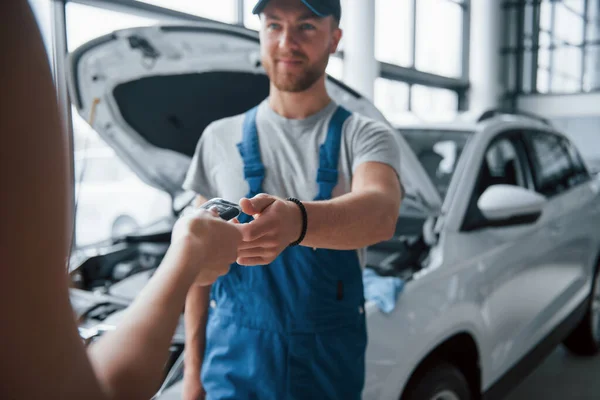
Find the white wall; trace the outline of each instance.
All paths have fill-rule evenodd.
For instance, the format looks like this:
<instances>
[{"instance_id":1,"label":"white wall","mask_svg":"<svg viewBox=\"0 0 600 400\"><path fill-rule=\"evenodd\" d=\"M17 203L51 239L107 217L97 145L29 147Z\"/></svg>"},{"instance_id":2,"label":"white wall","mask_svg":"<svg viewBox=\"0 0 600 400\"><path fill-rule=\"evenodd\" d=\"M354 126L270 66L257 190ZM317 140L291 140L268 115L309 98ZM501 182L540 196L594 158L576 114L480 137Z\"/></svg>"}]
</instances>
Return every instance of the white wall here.
<instances>
[{"instance_id":1,"label":"white wall","mask_svg":"<svg viewBox=\"0 0 600 400\"><path fill-rule=\"evenodd\" d=\"M52 39L51 6L50 1L46 0L28 0L31 8L33 12L39 27L46 50L48 54L50 64L52 64L52 58L51 54L52 50Z\"/></svg>"},{"instance_id":2,"label":"white wall","mask_svg":"<svg viewBox=\"0 0 600 400\"><path fill-rule=\"evenodd\" d=\"M564 118L600 116L600 93L583 93L581 94L543 95L535 95L521 96L518 100L518 108L523 110L532 112L543 115L550 118Z\"/></svg>"}]
</instances>

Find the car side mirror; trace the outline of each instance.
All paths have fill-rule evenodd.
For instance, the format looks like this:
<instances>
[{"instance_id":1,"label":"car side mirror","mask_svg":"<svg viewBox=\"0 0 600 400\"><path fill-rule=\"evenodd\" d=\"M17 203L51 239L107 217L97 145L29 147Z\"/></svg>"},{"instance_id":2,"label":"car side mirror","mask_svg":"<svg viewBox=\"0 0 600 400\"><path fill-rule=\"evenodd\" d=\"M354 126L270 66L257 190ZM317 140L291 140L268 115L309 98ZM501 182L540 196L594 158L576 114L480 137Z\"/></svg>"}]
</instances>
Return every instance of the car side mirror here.
<instances>
[{"instance_id":1,"label":"car side mirror","mask_svg":"<svg viewBox=\"0 0 600 400\"><path fill-rule=\"evenodd\" d=\"M535 192L518 186L502 184L489 186L480 197L477 203L478 207L486 219L493 221L498 221L525 218L537 218L541 213L546 202L546 197Z\"/></svg>"}]
</instances>

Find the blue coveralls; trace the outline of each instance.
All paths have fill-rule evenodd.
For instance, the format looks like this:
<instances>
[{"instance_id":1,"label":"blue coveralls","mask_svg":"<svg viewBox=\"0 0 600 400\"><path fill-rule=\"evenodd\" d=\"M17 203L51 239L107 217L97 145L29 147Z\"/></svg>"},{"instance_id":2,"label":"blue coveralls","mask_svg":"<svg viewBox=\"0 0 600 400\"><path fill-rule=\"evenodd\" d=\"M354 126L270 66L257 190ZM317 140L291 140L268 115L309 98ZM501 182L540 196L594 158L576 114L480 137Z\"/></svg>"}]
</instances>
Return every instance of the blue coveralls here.
<instances>
[{"instance_id":1,"label":"blue coveralls","mask_svg":"<svg viewBox=\"0 0 600 400\"><path fill-rule=\"evenodd\" d=\"M245 267L234 263L229 273L214 284L211 295L211 308L206 332L207 338L202 375L203 385L210 400L234 400L256 399L265 400L304 399L316 400L333 399L348 400L359 399L364 385L365 353L367 342L362 277L357 252L307 248L301 245L285 249L274 262L265 266ZM329 200L338 179L338 164L343 124L351 114L340 106L331 118L325 143L320 148L320 163L317 179L319 190L316 200ZM250 188L249 198L261 193L265 170L261 160L256 122L257 107L246 113L242 142L237 145L244 162L244 174ZM249 222L252 218L243 214L239 222Z\"/></svg>"}]
</instances>

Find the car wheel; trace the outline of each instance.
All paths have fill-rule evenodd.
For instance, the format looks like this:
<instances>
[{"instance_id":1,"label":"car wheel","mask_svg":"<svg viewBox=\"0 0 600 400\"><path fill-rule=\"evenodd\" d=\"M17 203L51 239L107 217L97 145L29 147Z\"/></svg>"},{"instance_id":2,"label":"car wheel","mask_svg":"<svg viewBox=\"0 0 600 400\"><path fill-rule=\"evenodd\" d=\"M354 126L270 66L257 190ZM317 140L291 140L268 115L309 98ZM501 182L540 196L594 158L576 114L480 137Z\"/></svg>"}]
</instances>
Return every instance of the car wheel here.
<instances>
[{"instance_id":1,"label":"car wheel","mask_svg":"<svg viewBox=\"0 0 600 400\"><path fill-rule=\"evenodd\" d=\"M576 355L589 356L596 355L600 350L600 264L596 269L593 284L593 288L588 310L584 318L571 334L565 339L564 344L567 349Z\"/></svg>"},{"instance_id":2,"label":"car wheel","mask_svg":"<svg viewBox=\"0 0 600 400\"><path fill-rule=\"evenodd\" d=\"M401 399L405 400L471 400L471 395L469 385L466 379L459 369L448 363L442 362L427 370L420 375L407 389L406 395Z\"/></svg>"},{"instance_id":3,"label":"car wheel","mask_svg":"<svg viewBox=\"0 0 600 400\"><path fill-rule=\"evenodd\" d=\"M111 238L114 239L119 238L132 233L138 229L139 229L139 225L136 220L132 217L128 215L119 215L114 221L111 228Z\"/></svg>"}]
</instances>

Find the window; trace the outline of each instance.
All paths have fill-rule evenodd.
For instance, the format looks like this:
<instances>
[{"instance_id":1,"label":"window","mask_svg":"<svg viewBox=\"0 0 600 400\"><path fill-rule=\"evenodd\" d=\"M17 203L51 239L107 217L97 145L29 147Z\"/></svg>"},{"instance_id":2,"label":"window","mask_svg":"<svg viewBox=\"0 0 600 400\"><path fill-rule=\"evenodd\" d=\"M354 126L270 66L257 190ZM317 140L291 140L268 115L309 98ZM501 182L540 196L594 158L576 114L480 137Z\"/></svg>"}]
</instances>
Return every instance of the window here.
<instances>
[{"instance_id":1,"label":"window","mask_svg":"<svg viewBox=\"0 0 600 400\"><path fill-rule=\"evenodd\" d=\"M194 15L201 17L223 22L228 23L237 23L237 0L221 0L217 1L209 0L136 0L138 1L170 9L177 11Z\"/></svg>"},{"instance_id":2,"label":"window","mask_svg":"<svg viewBox=\"0 0 600 400\"><path fill-rule=\"evenodd\" d=\"M588 17L586 43L584 50L584 61L585 65L584 78L584 91L596 91L600 90L600 3L596 0L594 1L587 1L588 7ZM592 18L595 14L596 18Z\"/></svg>"},{"instance_id":3,"label":"window","mask_svg":"<svg viewBox=\"0 0 600 400\"><path fill-rule=\"evenodd\" d=\"M540 31L539 38L538 62L537 81L537 91L541 93L546 93L549 91L550 79L549 71L552 64L550 47L552 42L551 36L548 32ZM541 13L542 13L541 20L544 20L544 9L550 10L549 4L542 4Z\"/></svg>"},{"instance_id":4,"label":"window","mask_svg":"<svg viewBox=\"0 0 600 400\"><path fill-rule=\"evenodd\" d=\"M400 132L405 139L419 160L438 191L442 199L444 199L459 159L467 142L472 135L472 132L449 131L439 130L422 130L400 130Z\"/></svg>"},{"instance_id":5,"label":"window","mask_svg":"<svg viewBox=\"0 0 600 400\"><path fill-rule=\"evenodd\" d=\"M75 168L78 181L87 184L107 184L124 181L134 176L131 171L127 169L126 165L121 162L111 150L102 148L95 151L86 149L84 151L75 153Z\"/></svg>"},{"instance_id":6,"label":"window","mask_svg":"<svg viewBox=\"0 0 600 400\"><path fill-rule=\"evenodd\" d=\"M548 93L549 89L549 81L550 77L549 73L547 69L538 68L537 75L537 91L540 93Z\"/></svg>"},{"instance_id":7,"label":"window","mask_svg":"<svg viewBox=\"0 0 600 400\"><path fill-rule=\"evenodd\" d=\"M348 11L347 13L348 8L351 4L351 2L356 0L340 0L342 12L340 24L340 29L345 30L348 24ZM344 47L345 39L343 34L342 37L338 45L338 52L342 52ZM372 0L375 1L377 0Z\"/></svg>"},{"instance_id":8,"label":"window","mask_svg":"<svg viewBox=\"0 0 600 400\"><path fill-rule=\"evenodd\" d=\"M488 147L484 155L477 179L463 225L463 230L471 230L483 227L489 226L490 222L485 218L477 205L479 199L486 190L493 185L504 184L518 186L528 188L526 177L529 171L522 161L519 150L520 146L515 134L507 132L493 141Z\"/></svg>"},{"instance_id":9,"label":"window","mask_svg":"<svg viewBox=\"0 0 600 400\"><path fill-rule=\"evenodd\" d=\"M551 89L553 93L573 93L578 91L580 87L580 83L579 79L565 74L556 74L551 77L552 81Z\"/></svg>"},{"instance_id":10,"label":"window","mask_svg":"<svg viewBox=\"0 0 600 400\"><path fill-rule=\"evenodd\" d=\"M599 86L596 77L600 76L597 66L598 53L595 49L598 35L596 12L597 0L543 0L535 2L520 2L504 0L505 17L514 22L510 28L507 37L514 37L514 41L505 41L503 53L507 62L505 84L514 94L535 92L542 93L572 93L596 90ZM533 34L538 32L533 26L539 22L539 34L535 39ZM539 19L534 11L539 3ZM524 34L517 41L516 36L522 30ZM533 62L536 58L534 52L537 52L537 65ZM532 76L536 76L536 82L532 82ZM516 88L514 82L521 82ZM535 67L537 74L533 74Z\"/></svg>"},{"instance_id":11,"label":"window","mask_svg":"<svg viewBox=\"0 0 600 400\"><path fill-rule=\"evenodd\" d=\"M412 45L413 13L412 0L375 0L375 55L377 60L406 67L412 66L414 60L412 60Z\"/></svg>"},{"instance_id":12,"label":"window","mask_svg":"<svg viewBox=\"0 0 600 400\"><path fill-rule=\"evenodd\" d=\"M489 147L485 155L484 161L481 174L482 194L486 187L498 184L505 184L525 187L526 186L519 160L518 154L512 141L508 138L504 138L496 141Z\"/></svg>"},{"instance_id":13,"label":"window","mask_svg":"<svg viewBox=\"0 0 600 400\"><path fill-rule=\"evenodd\" d=\"M343 61L341 58L334 56L330 56L328 64L326 71L326 73L330 75L338 80L342 81L343 79Z\"/></svg>"},{"instance_id":14,"label":"window","mask_svg":"<svg viewBox=\"0 0 600 400\"><path fill-rule=\"evenodd\" d=\"M581 78L583 58L582 48L578 47L583 41L584 28L583 11L583 3L578 0L563 2L558 2L554 3L553 23L549 34L553 48L549 50L540 50L545 62L546 52L550 54L551 59L550 64L550 91L556 93L573 93L581 90ZM542 38L540 33L540 45L547 40Z\"/></svg>"},{"instance_id":15,"label":"window","mask_svg":"<svg viewBox=\"0 0 600 400\"><path fill-rule=\"evenodd\" d=\"M415 67L419 70L449 77L460 77L462 73L462 15L463 11L460 5L448 0L418 0L417 5L416 36L416 54Z\"/></svg>"},{"instance_id":16,"label":"window","mask_svg":"<svg viewBox=\"0 0 600 400\"><path fill-rule=\"evenodd\" d=\"M570 155L563 139L555 135L548 133L531 133L530 138L535 178L536 191L544 195L550 197L559 194L568 189L575 183L570 180L576 175Z\"/></svg>"},{"instance_id":17,"label":"window","mask_svg":"<svg viewBox=\"0 0 600 400\"><path fill-rule=\"evenodd\" d=\"M140 227L154 222L171 214L171 200L169 195L142 182L134 173L78 114L76 110L72 108L74 134L75 188L75 243L77 247L84 247L108 240L116 236L131 233Z\"/></svg>"},{"instance_id":18,"label":"window","mask_svg":"<svg viewBox=\"0 0 600 400\"><path fill-rule=\"evenodd\" d=\"M542 2L540 6L540 30L543 31L550 32L552 29L552 4L549 2Z\"/></svg>"},{"instance_id":19,"label":"window","mask_svg":"<svg viewBox=\"0 0 600 400\"><path fill-rule=\"evenodd\" d=\"M570 160L573 167L574 176L571 180L572 185L576 185L580 182L587 181L590 176L587 170L587 168L583 159L576 147L573 143L565 139L563 142L566 149L569 154Z\"/></svg>"},{"instance_id":20,"label":"window","mask_svg":"<svg viewBox=\"0 0 600 400\"><path fill-rule=\"evenodd\" d=\"M585 55L585 62L584 87L584 91L595 91L600 90L600 42L586 48ZM600 38L600 19L596 28L598 33L598 37Z\"/></svg>"},{"instance_id":21,"label":"window","mask_svg":"<svg viewBox=\"0 0 600 400\"><path fill-rule=\"evenodd\" d=\"M545 68L549 68L551 64L551 56L550 47L552 43L552 39L550 34L546 32L540 32L539 38L539 42L538 44L540 47L538 54L538 66Z\"/></svg>"},{"instance_id":22,"label":"window","mask_svg":"<svg viewBox=\"0 0 600 400\"><path fill-rule=\"evenodd\" d=\"M42 37L48 56L50 65L53 67L52 56L53 52L52 51L53 46L52 39L52 30L51 23L52 7L51 2L44 0L28 0L41 33Z\"/></svg>"},{"instance_id":23,"label":"window","mask_svg":"<svg viewBox=\"0 0 600 400\"><path fill-rule=\"evenodd\" d=\"M458 108L458 96L456 92L450 90L430 87L419 85L412 85L411 109L413 113L424 120L435 121L451 120L456 116Z\"/></svg>"},{"instance_id":24,"label":"window","mask_svg":"<svg viewBox=\"0 0 600 400\"><path fill-rule=\"evenodd\" d=\"M552 53L554 73L552 81L552 92L573 92L579 90L580 84L582 61L582 52L580 48L571 46L557 46Z\"/></svg>"},{"instance_id":25,"label":"window","mask_svg":"<svg viewBox=\"0 0 600 400\"><path fill-rule=\"evenodd\" d=\"M156 24L160 20L143 17L136 15L117 12L101 8L84 5L76 3L67 3L66 8L67 42L68 50L72 51L83 44L93 39L120 29L142 26L147 26Z\"/></svg>"},{"instance_id":26,"label":"window","mask_svg":"<svg viewBox=\"0 0 600 400\"><path fill-rule=\"evenodd\" d=\"M256 2L251 0L244 0L244 26L250 29L257 30L257 32L260 28L261 24L259 16L252 14L252 10L256 4Z\"/></svg>"},{"instance_id":27,"label":"window","mask_svg":"<svg viewBox=\"0 0 600 400\"><path fill-rule=\"evenodd\" d=\"M589 3L591 1L581 0L562 0L564 6L570 10L570 11L576 15L582 16L584 14L585 4L585 3Z\"/></svg>"},{"instance_id":28,"label":"window","mask_svg":"<svg viewBox=\"0 0 600 400\"><path fill-rule=\"evenodd\" d=\"M167 193L147 185L127 166L78 113L72 106L72 115L75 155L75 243L78 248L105 241L119 235L130 233L140 227L151 223L171 214L171 199ZM70 51L95 38L118 29L156 24L157 20L74 3L67 3L66 16L68 47Z\"/></svg>"},{"instance_id":29,"label":"window","mask_svg":"<svg viewBox=\"0 0 600 400\"><path fill-rule=\"evenodd\" d=\"M408 101L409 85L403 82L395 81L377 77L374 86L374 102L376 107L383 113L385 117L391 121L399 121L403 115L406 115L408 111Z\"/></svg>"},{"instance_id":30,"label":"window","mask_svg":"<svg viewBox=\"0 0 600 400\"><path fill-rule=\"evenodd\" d=\"M574 13L572 6L579 1L573 2L556 2L554 6L555 7L554 16L554 31L553 33L555 37L571 44L580 44L583 40L583 29L584 25L583 16L583 12L579 13Z\"/></svg>"}]
</instances>

